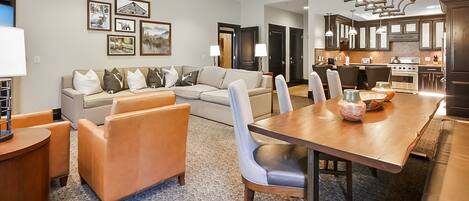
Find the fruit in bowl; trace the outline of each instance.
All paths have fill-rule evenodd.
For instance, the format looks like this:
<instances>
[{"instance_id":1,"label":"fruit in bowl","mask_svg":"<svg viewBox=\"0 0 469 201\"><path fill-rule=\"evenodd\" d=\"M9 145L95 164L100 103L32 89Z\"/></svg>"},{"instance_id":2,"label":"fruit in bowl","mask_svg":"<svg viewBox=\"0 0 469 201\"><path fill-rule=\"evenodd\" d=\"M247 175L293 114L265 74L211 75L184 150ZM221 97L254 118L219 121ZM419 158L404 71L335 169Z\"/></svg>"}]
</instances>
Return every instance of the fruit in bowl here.
<instances>
[{"instance_id":1,"label":"fruit in bowl","mask_svg":"<svg viewBox=\"0 0 469 201\"><path fill-rule=\"evenodd\" d=\"M388 95L380 93L369 91L361 91L360 94L360 96L363 101L366 105L366 111L373 111L378 110L383 108L383 104L387 96Z\"/></svg>"},{"instance_id":2,"label":"fruit in bowl","mask_svg":"<svg viewBox=\"0 0 469 201\"><path fill-rule=\"evenodd\" d=\"M391 101L395 95L395 91L391 88L391 86L389 82L377 82L375 87L373 88L372 89L373 92L381 93L386 95L385 101Z\"/></svg>"},{"instance_id":3,"label":"fruit in bowl","mask_svg":"<svg viewBox=\"0 0 469 201\"><path fill-rule=\"evenodd\" d=\"M343 99L338 103L340 108L340 113L342 117L346 120L350 121L354 121L354 122L362 120L365 114L366 110L366 104L361 100L359 91L357 90L344 90L344 94Z\"/></svg>"}]
</instances>

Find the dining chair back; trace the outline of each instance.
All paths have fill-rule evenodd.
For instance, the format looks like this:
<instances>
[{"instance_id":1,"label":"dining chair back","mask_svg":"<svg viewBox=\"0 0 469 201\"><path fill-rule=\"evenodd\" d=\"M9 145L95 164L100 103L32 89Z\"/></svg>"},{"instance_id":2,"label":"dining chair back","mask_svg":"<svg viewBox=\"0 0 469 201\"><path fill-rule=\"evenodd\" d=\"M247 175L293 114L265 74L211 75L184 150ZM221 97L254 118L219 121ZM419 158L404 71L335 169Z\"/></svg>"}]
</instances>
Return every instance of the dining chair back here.
<instances>
[{"instance_id":1,"label":"dining chair back","mask_svg":"<svg viewBox=\"0 0 469 201\"><path fill-rule=\"evenodd\" d=\"M327 85L328 84L326 71L329 69L330 70L332 70L332 66L331 65L323 66L313 65L313 71L317 73L319 75L321 82L323 85Z\"/></svg>"},{"instance_id":2,"label":"dining chair back","mask_svg":"<svg viewBox=\"0 0 469 201\"><path fill-rule=\"evenodd\" d=\"M349 89L356 89L358 85L358 81L359 67L339 67L338 70L342 86L342 88Z\"/></svg>"},{"instance_id":3,"label":"dining chair back","mask_svg":"<svg viewBox=\"0 0 469 201\"><path fill-rule=\"evenodd\" d=\"M390 80L391 70L392 69L386 66L374 66L372 67L367 67L365 68L367 79L367 87L368 89L372 89L376 84L376 82L389 82Z\"/></svg>"},{"instance_id":4,"label":"dining chair back","mask_svg":"<svg viewBox=\"0 0 469 201\"><path fill-rule=\"evenodd\" d=\"M312 91L313 99L314 99L314 103L323 102L321 101L326 101L326 99L323 86L321 82L321 79L317 72L312 72L309 77L309 90Z\"/></svg>"},{"instance_id":5,"label":"dining chair back","mask_svg":"<svg viewBox=\"0 0 469 201\"><path fill-rule=\"evenodd\" d=\"M284 77L282 76L284 75L279 75L275 77L275 82L277 93L279 103L279 107L280 111L281 114L293 111L292 103L291 102L289 93L287 85Z\"/></svg>"},{"instance_id":6,"label":"dining chair back","mask_svg":"<svg viewBox=\"0 0 469 201\"><path fill-rule=\"evenodd\" d=\"M228 90L233 120L233 124L235 135L239 163L242 176L249 181L259 184L267 185L267 176L266 170L258 165L254 158L253 153L260 145L252 136L248 128L248 124L254 123L250 102L246 85L244 81L239 80L229 84Z\"/></svg>"},{"instance_id":7,"label":"dining chair back","mask_svg":"<svg viewBox=\"0 0 469 201\"><path fill-rule=\"evenodd\" d=\"M343 95L341 80L338 72L336 71L331 70L327 70L327 76L329 91L331 100L332 99Z\"/></svg>"}]
</instances>

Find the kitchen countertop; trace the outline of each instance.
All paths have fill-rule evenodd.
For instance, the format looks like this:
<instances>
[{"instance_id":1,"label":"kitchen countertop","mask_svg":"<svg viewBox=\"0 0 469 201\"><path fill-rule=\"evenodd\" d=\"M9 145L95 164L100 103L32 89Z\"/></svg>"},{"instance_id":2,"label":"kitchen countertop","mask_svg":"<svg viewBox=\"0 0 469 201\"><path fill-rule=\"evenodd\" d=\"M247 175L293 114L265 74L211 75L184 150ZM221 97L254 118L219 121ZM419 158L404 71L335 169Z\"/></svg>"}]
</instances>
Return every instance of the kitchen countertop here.
<instances>
[{"instance_id":1,"label":"kitchen countertop","mask_svg":"<svg viewBox=\"0 0 469 201\"><path fill-rule=\"evenodd\" d=\"M418 66L421 67L440 67L441 69L442 65L443 64L422 64Z\"/></svg>"}]
</instances>

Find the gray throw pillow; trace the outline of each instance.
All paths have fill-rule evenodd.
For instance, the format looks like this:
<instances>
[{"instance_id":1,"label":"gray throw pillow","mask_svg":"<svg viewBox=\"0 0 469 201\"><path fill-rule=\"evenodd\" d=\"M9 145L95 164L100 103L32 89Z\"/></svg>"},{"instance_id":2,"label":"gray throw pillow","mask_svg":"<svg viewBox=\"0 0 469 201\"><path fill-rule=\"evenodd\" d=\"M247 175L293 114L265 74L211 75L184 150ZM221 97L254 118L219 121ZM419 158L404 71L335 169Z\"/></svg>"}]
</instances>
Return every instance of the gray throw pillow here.
<instances>
[{"instance_id":1,"label":"gray throw pillow","mask_svg":"<svg viewBox=\"0 0 469 201\"><path fill-rule=\"evenodd\" d=\"M165 78L164 74L160 69L156 68L152 69L150 68L148 72L147 79L147 86L151 88L155 88L164 87L165 85Z\"/></svg>"},{"instance_id":2,"label":"gray throw pillow","mask_svg":"<svg viewBox=\"0 0 469 201\"><path fill-rule=\"evenodd\" d=\"M123 80L124 80L123 77L119 71L115 68L111 71L105 70L103 78L104 86L104 90L110 94L113 94L123 90L124 83Z\"/></svg>"},{"instance_id":3,"label":"gray throw pillow","mask_svg":"<svg viewBox=\"0 0 469 201\"><path fill-rule=\"evenodd\" d=\"M197 80L199 71L192 71L194 72L187 73L181 76L178 81L177 84L177 86L192 86L197 84Z\"/></svg>"}]
</instances>

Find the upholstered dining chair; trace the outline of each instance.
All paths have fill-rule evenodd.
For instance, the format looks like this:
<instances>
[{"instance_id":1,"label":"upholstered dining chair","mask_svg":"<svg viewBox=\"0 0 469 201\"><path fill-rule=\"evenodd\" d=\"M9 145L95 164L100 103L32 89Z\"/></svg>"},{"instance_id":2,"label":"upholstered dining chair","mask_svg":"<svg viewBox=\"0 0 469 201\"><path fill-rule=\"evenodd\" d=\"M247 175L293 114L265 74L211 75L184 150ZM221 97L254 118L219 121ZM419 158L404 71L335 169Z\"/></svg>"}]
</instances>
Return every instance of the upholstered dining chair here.
<instances>
[{"instance_id":1,"label":"upholstered dining chair","mask_svg":"<svg viewBox=\"0 0 469 201\"><path fill-rule=\"evenodd\" d=\"M324 91L327 92L329 91L328 87L327 74L328 73L326 73L328 69L330 70L334 67L331 65L313 65L312 69L313 69L314 73L315 72L319 75L321 82L323 86ZM328 94L325 95L328 96Z\"/></svg>"},{"instance_id":2,"label":"upholstered dining chair","mask_svg":"<svg viewBox=\"0 0 469 201\"><path fill-rule=\"evenodd\" d=\"M367 78L367 81L365 85L366 85L367 89L371 89L376 86L376 82L389 82L391 73L391 68L390 68L386 66L369 66L371 67L366 67L365 70Z\"/></svg>"},{"instance_id":3,"label":"upholstered dining chair","mask_svg":"<svg viewBox=\"0 0 469 201\"><path fill-rule=\"evenodd\" d=\"M347 161L327 154L319 153L319 160L324 161L325 165L325 169L320 169L319 172L325 174L342 175L346 175L347 185L347 192L346 196L347 200L352 200L352 161ZM260 159L256 157L256 161L263 163L267 163L268 173L269 173L270 168L282 163L274 162L273 156L269 155L272 150L277 150L288 149L285 147L281 147L287 145L276 145L275 144L276 148L270 147L268 151L264 150L268 148L262 148L260 149L267 152L259 154L259 150L256 156L261 156ZM279 105L291 105L291 101L288 94L288 90L282 90L278 91L278 87L277 89L277 94L279 98ZM289 145L290 149L294 149L298 153L302 153L295 156L295 158L300 157L307 157L307 150L305 147L293 145ZM285 79L281 79L284 77L280 75L275 78L275 83L277 87L286 86ZM345 171L339 171L338 168L337 162L344 162L346 165ZM287 109L280 112L281 114L293 111L291 107ZM329 170L328 165L331 160L333 163L333 170ZM277 151L276 153L283 155L288 154L283 151ZM324 93L323 91L321 99L325 100ZM287 160L282 158L277 161ZM302 163L306 161L300 161L303 162L299 165L307 165ZM252 123L250 120L246 125ZM250 116L252 120L252 115L250 115ZM261 155L265 153L265 156ZM278 171L276 168L274 171ZM316 80L320 82L317 78ZM248 101L248 105L250 105ZM231 105L233 106L233 102ZM300 160L304 160L303 158Z\"/></svg>"},{"instance_id":4,"label":"upholstered dining chair","mask_svg":"<svg viewBox=\"0 0 469 201\"><path fill-rule=\"evenodd\" d=\"M279 105L280 113L283 113L288 112L293 110L287 85L285 79L283 75L279 75L275 77L275 82L277 93L277 94L279 101Z\"/></svg>"},{"instance_id":5,"label":"upholstered dining chair","mask_svg":"<svg viewBox=\"0 0 469 201\"><path fill-rule=\"evenodd\" d=\"M329 87L330 98L332 99L343 95L342 86L339 74L337 71L329 70L327 70L328 87Z\"/></svg>"},{"instance_id":6,"label":"upholstered dining chair","mask_svg":"<svg viewBox=\"0 0 469 201\"><path fill-rule=\"evenodd\" d=\"M241 79L230 84L228 90L229 95L236 141L238 158L243 182L245 186L244 200L248 201L252 201L254 197L254 192L272 193L281 195L304 198L305 177L307 166L307 150L303 147L287 144L262 144L255 140L248 129L248 124L254 122L246 85Z\"/></svg>"},{"instance_id":7,"label":"upholstered dining chair","mask_svg":"<svg viewBox=\"0 0 469 201\"><path fill-rule=\"evenodd\" d=\"M314 103L318 103L324 101L326 101L326 97L324 91L323 85L321 81L321 79L317 72L312 72L309 76L308 82L310 92L311 91L312 91L313 99L314 99Z\"/></svg>"}]
</instances>

